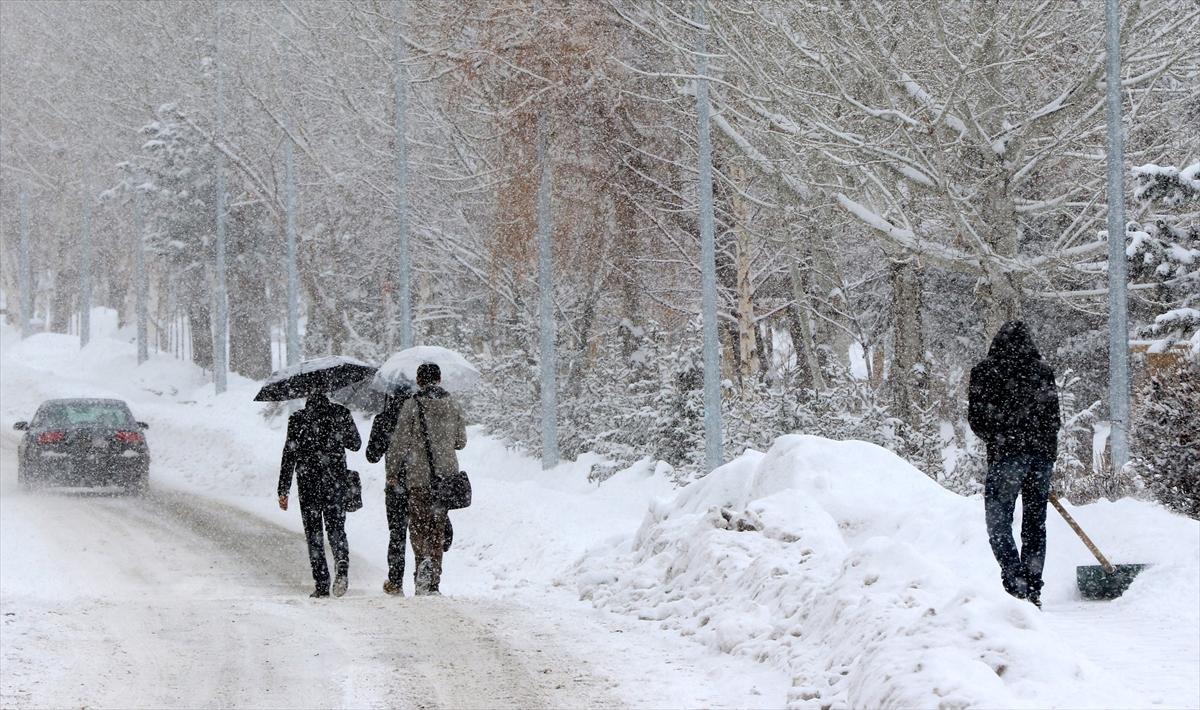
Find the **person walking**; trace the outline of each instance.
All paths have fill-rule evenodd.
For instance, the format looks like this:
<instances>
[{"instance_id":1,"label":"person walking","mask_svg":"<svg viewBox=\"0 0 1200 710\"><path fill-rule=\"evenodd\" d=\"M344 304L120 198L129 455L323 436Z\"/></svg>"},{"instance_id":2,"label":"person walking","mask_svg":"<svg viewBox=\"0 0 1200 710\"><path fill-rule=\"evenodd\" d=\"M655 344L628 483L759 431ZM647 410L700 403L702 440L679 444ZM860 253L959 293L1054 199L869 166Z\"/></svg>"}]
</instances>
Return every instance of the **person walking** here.
<instances>
[{"instance_id":1,"label":"person walking","mask_svg":"<svg viewBox=\"0 0 1200 710\"><path fill-rule=\"evenodd\" d=\"M405 550L408 531L408 518L405 467L403 456L389 457L387 455L403 403L411 397L411 388L401 388L387 397L384 409L374 418L365 455L369 463L376 463L386 457L385 507L389 536L387 556L388 576L382 587L386 594L402 596L405 561Z\"/></svg>"},{"instance_id":2,"label":"person walking","mask_svg":"<svg viewBox=\"0 0 1200 710\"><path fill-rule=\"evenodd\" d=\"M459 470L456 451L466 446L465 420L459 406L441 386L441 370L435 363L424 363L418 367L416 381L420 391L401 405L398 420L386 462L388 479L399 478L401 462L404 466L411 539L415 561L414 581L416 595L439 594L447 515L437 498L439 483Z\"/></svg>"},{"instance_id":3,"label":"person walking","mask_svg":"<svg viewBox=\"0 0 1200 710\"><path fill-rule=\"evenodd\" d=\"M1019 599L1026 599L1040 608L1046 545L1046 517L1061 418L1053 369L1040 356L1027 325L1020 320L1005 323L995 335L986 358L972 369L969 382L968 421L972 431L986 443L988 468L985 486L985 516L990 545L1000 567L1002 583L1007 592ZM1021 549L1016 548L1012 528L1017 496L1022 498Z\"/></svg>"},{"instance_id":4,"label":"person walking","mask_svg":"<svg viewBox=\"0 0 1200 710\"><path fill-rule=\"evenodd\" d=\"M293 476L296 480L303 527L307 543L315 589L311 596L315 598L327 597L330 593L330 581L325 552L325 536L329 540L336 566L336 576L332 588L333 595L340 597L345 593L348 583L349 549L345 528L344 488L347 478L345 449L358 450L361 445L361 437L348 409L332 402L322 393L309 396L304 406L289 417L278 486L278 503L281 510L287 511Z\"/></svg>"}]
</instances>

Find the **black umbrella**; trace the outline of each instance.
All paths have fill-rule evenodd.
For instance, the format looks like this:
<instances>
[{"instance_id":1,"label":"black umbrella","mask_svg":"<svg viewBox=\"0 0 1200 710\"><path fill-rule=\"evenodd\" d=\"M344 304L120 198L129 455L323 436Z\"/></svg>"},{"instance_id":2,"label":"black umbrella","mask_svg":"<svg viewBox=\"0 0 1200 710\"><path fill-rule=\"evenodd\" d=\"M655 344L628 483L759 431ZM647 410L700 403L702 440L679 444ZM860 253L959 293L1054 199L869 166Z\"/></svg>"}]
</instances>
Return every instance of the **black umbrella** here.
<instances>
[{"instance_id":1,"label":"black umbrella","mask_svg":"<svg viewBox=\"0 0 1200 710\"><path fill-rule=\"evenodd\" d=\"M282 401L307 397L313 394L331 392L372 377L376 371L375 367L354 358L342 356L330 356L305 361L294 366L277 371L267 380L254 399L256 401Z\"/></svg>"}]
</instances>

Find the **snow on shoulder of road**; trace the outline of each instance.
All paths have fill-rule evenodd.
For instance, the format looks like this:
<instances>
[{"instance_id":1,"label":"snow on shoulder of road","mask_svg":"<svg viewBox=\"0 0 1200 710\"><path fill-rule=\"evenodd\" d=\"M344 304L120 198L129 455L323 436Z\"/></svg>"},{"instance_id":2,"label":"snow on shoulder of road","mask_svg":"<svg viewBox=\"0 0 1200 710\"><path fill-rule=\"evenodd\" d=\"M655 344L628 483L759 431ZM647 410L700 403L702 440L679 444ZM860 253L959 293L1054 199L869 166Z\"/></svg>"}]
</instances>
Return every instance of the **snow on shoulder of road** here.
<instances>
[{"instance_id":1,"label":"snow on shoulder of road","mask_svg":"<svg viewBox=\"0 0 1200 710\"><path fill-rule=\"evenodd\" d=\"M785 669L796 678L788 702L795 707L1040 707L1195 706L1199 686L1200 626L1196 619L1200 588L1200 525L1150 504L1130 500L1075 509L1083 524L1111 546L1114 560L1154 562L1118 603L1074 602L1074 568L1090 561L1062 522L1051 519L1045 613L1004 594L983 526L982 500L954 495L892 453L868 443L791 435L780 437L766 453L750 451L682 490L673 500L654 503L636 534L625 542L588 555L575 568L583 595L600 607L638 616L725 652L748 656ZM1124 618L1126 653L1106 647L1114 640L1085 627L1097 615ZM1093 650L1115 667L1097 665L1089 655ZM1076 624L1056 618L1073 614Z\"/></svg>"}]
</instances>

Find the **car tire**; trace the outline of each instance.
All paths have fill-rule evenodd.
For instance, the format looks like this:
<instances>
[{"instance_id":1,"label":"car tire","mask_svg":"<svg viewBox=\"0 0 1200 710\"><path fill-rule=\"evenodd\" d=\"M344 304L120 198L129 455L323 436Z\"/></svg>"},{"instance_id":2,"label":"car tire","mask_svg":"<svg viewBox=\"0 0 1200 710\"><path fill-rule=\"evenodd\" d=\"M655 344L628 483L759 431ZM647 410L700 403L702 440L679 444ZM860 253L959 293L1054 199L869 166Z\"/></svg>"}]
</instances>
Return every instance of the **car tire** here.
<instances>
[{"instance_id":1,"label":"car tire","mask_svg":"<svg viewBox=\"0 0 1200 710\"><path fill-rule=\"evenodd\" d=\"M26 464L22 460L18 460L18 470L17 477L19 490L26 493L34 491L37 487L36 482L28 473Z\"/></svg>"},{"instance_id":2,"label":"car tire","mask_svg":"<svg viewBox=\"0 0 1200 710\"><path fill-rule=\"evenodd\" d=\"M146 494L149 488L148 474L142 473L135 477L124 486L124 491L126 495L135 496L141 496Z\"/></svg>"}]
</instances>

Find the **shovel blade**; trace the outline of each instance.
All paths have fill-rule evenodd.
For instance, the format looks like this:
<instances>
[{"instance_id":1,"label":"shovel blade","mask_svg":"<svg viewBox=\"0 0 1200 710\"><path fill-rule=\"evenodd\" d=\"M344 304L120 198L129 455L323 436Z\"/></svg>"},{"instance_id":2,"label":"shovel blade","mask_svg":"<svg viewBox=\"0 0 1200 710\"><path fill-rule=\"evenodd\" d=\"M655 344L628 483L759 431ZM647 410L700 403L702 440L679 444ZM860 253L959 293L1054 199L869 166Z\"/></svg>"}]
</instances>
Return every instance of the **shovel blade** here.
<instances>
[{"instance_id":1,"label":"shovel blade","mask_svg":"<svg viewBox=\"0 0 1200 710\"><path fill-rule=\"evenodd\" d=\"M1077 584L1082 598L1090 600L1111 600L1120 597L1129 586L1133 580L1147 565L1143 564L1123 564L1114 566L1114 570L1111 574L1099 565L1077 566Z\"/></svg>"}]
</instances>

